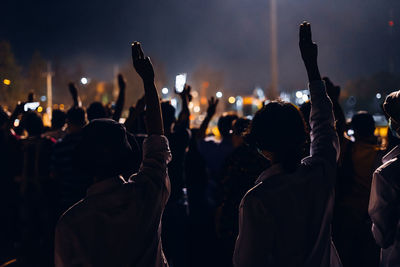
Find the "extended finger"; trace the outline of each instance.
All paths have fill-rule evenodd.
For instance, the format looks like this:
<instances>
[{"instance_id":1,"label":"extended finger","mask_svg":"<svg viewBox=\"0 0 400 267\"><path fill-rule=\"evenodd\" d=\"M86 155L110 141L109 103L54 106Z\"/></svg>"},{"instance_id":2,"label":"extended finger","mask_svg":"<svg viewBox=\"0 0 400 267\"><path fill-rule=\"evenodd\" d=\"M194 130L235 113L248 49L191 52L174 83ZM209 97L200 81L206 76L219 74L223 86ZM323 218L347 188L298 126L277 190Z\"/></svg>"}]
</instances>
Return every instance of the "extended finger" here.
<instances>
[{"instance_id":1,"label":"extended finger","mask_svg":"<svg viewBox=\"0 0 400 267\"><path fill-rule=\"evenodd\" d=\"M132 43L132 59L135 61L139 59L139 53L137 44L138 42L136 42L136 41Z\"/></svg>"},{"instance_id":2,"label":"extended finger","mask_svg":"<svg viewBox=\"0 0 400 267\"><path fill-rule=\"evenodd\" d=\"M141 46L140 42L137 42L138 51L139 53L139 57L140 59L144 59L144 53Z\"/></svg>"}]
</instances>

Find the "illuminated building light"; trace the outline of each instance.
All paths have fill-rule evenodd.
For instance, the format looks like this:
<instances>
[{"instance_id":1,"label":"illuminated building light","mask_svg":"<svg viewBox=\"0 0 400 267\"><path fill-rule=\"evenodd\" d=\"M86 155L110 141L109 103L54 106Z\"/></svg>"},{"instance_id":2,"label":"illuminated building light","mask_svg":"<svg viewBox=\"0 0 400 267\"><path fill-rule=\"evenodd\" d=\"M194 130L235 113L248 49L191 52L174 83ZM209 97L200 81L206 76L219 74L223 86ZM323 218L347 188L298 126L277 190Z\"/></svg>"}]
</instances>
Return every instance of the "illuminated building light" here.
<instances>
[{"instance_id":1,"label":"illuminated building light","mask_svg":"<svg viewBox=\"0 0 400 267\"><path fill-rule=\"evenodd\" d=\"M218 98L222 98L223 95L222 92L218 91L216 94L217 99Z\"/></svg>"},{"instance_id":2,"label":"illuminated building light","mask_svg":"<svg viewBox=\"0 0 400 267\"><path fill-rule=\"evenodd\" d=\"M196 113L200 112L200 107L199 106L195 106L194 108L194 112L196 112Z\"/></svg>"},{"instance_id":3,"label":"illuminated building light","mask_svg":"<svg viewBox=\"0 0 400 267\"><path fill-rule=\"evenodd\" d=\"M167 93L168 95L169 89L168 88L162 88L162 94L166 95Z\"/></svg>"},{"instance_id":4,"label":"illuminated building light","mask_svg":"<svg viewBox=\"0 0 400 267\"><path fill-rule=\"evenodd\" d=\"M40 114L43 110L43 107L39 106L37 109L37 110Z\"/></svg>"},{"instance_id":5,"label":"illuminated building light","mask_svg":"<svg viewBox=\"0 0 400 267\"><path fill-rule=\"evenodd\" d=\"M8 79L4 79L3 82L5 85L10 85L11 83L12 82Z\"/></svg>"},{"instance_id":6,"label":"illuminated building light","mask_svg":"<svg viewBox=\"0 0 400 267\"><path fill-rule=\"evenodd\" d=\"M235 97L232 96L228 98L228 101L230 104L234 104L236 101Z\"/></svg>"}]
</instances>

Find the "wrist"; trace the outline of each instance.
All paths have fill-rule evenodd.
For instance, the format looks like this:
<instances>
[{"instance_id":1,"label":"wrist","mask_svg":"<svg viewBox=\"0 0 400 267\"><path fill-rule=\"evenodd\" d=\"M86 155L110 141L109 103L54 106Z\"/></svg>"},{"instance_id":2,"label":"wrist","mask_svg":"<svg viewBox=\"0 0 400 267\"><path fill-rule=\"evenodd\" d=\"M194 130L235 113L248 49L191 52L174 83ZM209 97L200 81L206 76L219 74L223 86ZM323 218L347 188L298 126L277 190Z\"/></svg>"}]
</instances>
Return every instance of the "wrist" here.
<instances>
[{"instance_id":1,"label":"wrist","mask_svg":"<svg viewBox=\"0 0 400 267\"><path fill-rule=\"evenodd\" d=\"M154 78L143 78L142 80L144 85L154 85Z\"/></svg>"}]
</instances>

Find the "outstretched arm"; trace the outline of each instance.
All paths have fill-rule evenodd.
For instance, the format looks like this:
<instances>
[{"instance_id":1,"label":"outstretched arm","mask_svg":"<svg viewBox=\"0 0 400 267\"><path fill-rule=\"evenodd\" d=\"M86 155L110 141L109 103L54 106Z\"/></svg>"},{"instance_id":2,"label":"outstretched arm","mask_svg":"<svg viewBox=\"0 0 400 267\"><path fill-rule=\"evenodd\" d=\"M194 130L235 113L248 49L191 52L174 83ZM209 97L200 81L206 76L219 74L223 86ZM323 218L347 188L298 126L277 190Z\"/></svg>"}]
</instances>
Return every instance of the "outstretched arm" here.
<instances>
[{"instance_id":1,"label":"outstretched arm","mask_svg":"<svg viewBox=\"0 0 400 267\"><path fill-rule=\"evenodd\" d=\"M310 117L311 135L311 156L317 156L325 159L335 166L339 153L339 141L335 130L334 119L332 108L332 103L326 92L325 84L322 80L320 74L317 61L318 49L317 45L312 41L311 30L311 25L305 22L300 25L300 39L299 44L302 58L306 68L309 81L309 85L311 100L311 113Z\"/></svg>"},{"instance_id":2,"label":"outstretched arm","mask_svg":"<svg viewBox=\"0 0 400 267\"><path fill-rule=\"evenodd\" d=\"M161 111L159 99L156 87L154 83L154 72L152 64L149 57L145 57L143 51L139 42L134 42L132 45L132 58L134 67L137 72L142 79L144 86L145 93L146 111L146 122L147 132L149 136L154 135L163 135L164 131Z\"/></svg>"},{"instance_id":3,"label":"outstretched arm","mask_svg":"<svg viewBox=\"0 0 400 267\"><path fill-rule=\"evenodd\" d=\"M125 93L126 83L122 74L119 74L118 77L119 93L118 98L116 102L115 110L112 119L118 122L121 116L123 110L125 99Z\"/></svg>"},{"instance_id":4,"label":"outstretched arm","mask_svg":"<svg viewBox=\"0 0 400 267\"><path fill-rule=\"evenodd\" d=\"M190 90L191 92L191 86L187 85L185 85L184 89L179 95L182 101L182 109L180 113L179 114L178 119L176 124L179 125L183 126L188 129L190 125L190 119L189 121L190 113L188 105L191 99Z\"/></svg>"},{"instance_id":5,"label":"outstretched arm","mask_svg":"<svg viewBox=\"0 0 400 267\"><path fill-rule=\"evenodd\" d=\"M67 85L69 86L69 90L73 100L73 107L81 107L82 105L80 98L79 100L78 90L74 83L71 82Z\"/></svg>"},{"instance_id":6,"label":"outstretched arm","mask_svg":"<svg viewBox=\"0 0 400 267\"><path fill-rule=\"evenodd\" d=\"M206 135L206 131L208 127L208 125L215 113L219 100L214 98L215 97L211 97L208 101L208 105L207 114L200 127L198 134L198 139L204 139Z\"/></svg>"}]
</instances>

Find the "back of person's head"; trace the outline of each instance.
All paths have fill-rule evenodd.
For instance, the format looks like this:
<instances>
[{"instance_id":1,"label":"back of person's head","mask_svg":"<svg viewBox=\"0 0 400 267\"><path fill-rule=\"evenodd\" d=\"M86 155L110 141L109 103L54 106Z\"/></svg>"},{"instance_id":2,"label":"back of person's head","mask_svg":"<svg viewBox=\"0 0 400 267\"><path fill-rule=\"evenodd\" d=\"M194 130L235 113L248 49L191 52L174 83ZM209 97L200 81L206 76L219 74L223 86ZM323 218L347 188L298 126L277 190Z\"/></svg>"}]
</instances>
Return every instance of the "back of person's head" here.
<instances>
[{"instance_id":1,"label":"back of person's head","mask_svg":"<svg viewBox=\"0 0 400 267\"><path fill-rule=\"evenodd\" d=\"M95 119L87 124L82 131L82 139L77 148L75 161L79 169L86 175L101 180L117 176L132 170L132 165L138 165L138 161L140 161L140 155L138 155L139 148L132 148L129 142L125 128L123 125L110 119Z\"/></svg>"},{"instance_id":2,"label":"back of person's head","mask_svg":"<svg viewBox=\"0 0 400 267\"><path fill-rule=\"evenodd\" d=\"M232 142L234 147L238 147L244 144L244 138L243 136L249 127L251 120L250 120L246 118L238 118L233 122L232 131Z\"/></svg>"},{"instance_id":3,"label":"back of person's head","mask_svg":"<svg viewBox=\"0 0 400 267\"><path fill-rule=\"evenodd\" d=\"M331 100L336 102L338 101L340 96L340 92L341 90L339 86L335 86L331 80L327 77L323 77L324 82L325 80L326 89L327 93Z\"/></svg>"},{"instance_id":4,"label":"back of person's head","mask_svg":"<svg viewBox=\"0 0 400 267\"><path fill-rule=\"evenodd\" d=\"M91 121L95 119L98 119L107 118L107 113L106 109L102 103L100 102L92 102L87 109L87 116L89 121Z\"/></svg>"},{"instance_id":5,"label":"back of person's head","mask_svg":"<svg viewBox=\"0 0 400 267\"><path fill-rule=\"evenodd\" d=\"M374 136L375 126L375 122L372 115L365 111L359 111L352 117L351 124L352 128L354 131L354 135L356 139L359 138L365 138L372 137Z\"/></svg>"},{"instance_id":6,"label":"back of person's head","mask_svg":"<svg viewBox=\"0 0 400 267\"><path fill-rule=\"evenodd\" d=\"M23 128L27 131L29 136L37 136L42 134L44 130L43 122L42 119L36 112L32 111L29 111L23 115L22 118L21 123Z\"/></svg>"},{"instance_id":7,"label":"back of person's head","mask_svg":"<svg viewBox=\"0 0 400 267\"><path fill-rule=\"evenodd\" d=\"M400 90L391 93L387 96L384 102L383 107L384 111L389 118L393 120L398 124L400 124Z\"/></svg>"},{"instance_id":8,"label":"back of person's head","mask_svg":"<svg viewBox=\"0 0 400 267\"><path fill-rule=\"evenodd\" d=\"M74 107L70 109L69 109L67 113L67 123L71 125L76 125L74 126L82 127L86 124L85 111L83 108L79 107Z\"/></svg>"},{"instance_id":9,"label":"back of person's head","mask_svg":"<svg viewBox=\"0 0 400 267\"><path fill-rule=\"evenodd\" d=\"M223 115L219 118L217 126L222 138L226 138L231 136L232 132L232 127L233 123L238 117L238 116L233 114L229 114L227 115Z\"/></svg>"},{"instance_id":10,"label":"back of person's head","mask_svg":"<svg viewBox=\"0 0 400 267\"><path fill-rule=\"evenodd\" d=\"M300 111L297 107L290 103L279 100L269 103L255 114L246 138L250 144L255 145L258 149L272 153L273 153L273 163L280 163L286 171L293 172L300 163L301 159L304 154L304 149L308 139L308 135L303 117Z\"/></svg>"},{"instance_id":11,"label":"back of person's head","mask_svg":"<svg viewBox=\"0 0 400 267\"><path fill-rule=\"evenodd\" d=\"M60 129L65 125L66 121L66 116L65 112L58 109L54 109L56 110L53 110L52 115L51 125L53 129Z\"/></svg>"},{"instance_id":12,"label":"back of person's head","mask_svg":"<svg viewBox=\"0 0 400 267\"><path fill-rule=\"evenodd\" d=\"M3 107L0 106L0 127L3 127L4 124L8 123L9 117L6 111L4 111Z\"/></svg>"},{"instance_id":13,"label":"back of person's head","mask_svg":"<svg viewBox=\"0 0 400 267\"><path fill-rule=\"evenodd\" d=\"M175 123L176 121L175 112L176 112L175 108L168 102L167 101L163 101L161 104L162 115L163 119L164 128L168 131L170 130L174 122Z\"/></svg>"}]
</instances>

